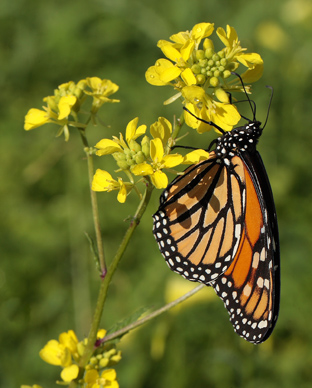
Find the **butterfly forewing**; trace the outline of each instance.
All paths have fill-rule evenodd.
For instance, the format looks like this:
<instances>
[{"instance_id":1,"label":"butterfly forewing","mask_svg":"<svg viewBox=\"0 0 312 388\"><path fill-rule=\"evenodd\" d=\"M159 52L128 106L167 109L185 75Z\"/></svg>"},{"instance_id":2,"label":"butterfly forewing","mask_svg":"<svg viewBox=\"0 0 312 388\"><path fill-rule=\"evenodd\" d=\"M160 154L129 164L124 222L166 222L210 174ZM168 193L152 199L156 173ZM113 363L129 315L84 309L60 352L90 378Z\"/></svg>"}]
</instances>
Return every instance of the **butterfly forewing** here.
<instances>
[{"instance_id":1,"label":"butterfly forewing","mask_svg":"<svg viewBox=\"0 0 312 388\"><path fill-rule=\"evenodd\" d=\"M244 175L242 171L242 166L238 158L233 158L238 163L234 163L230 174L229 169L212 154L211 158L187 169L184 174L173 181L163 193L160 200L161 204L158 211L154 216L154 233L161 252L172 270L192 281L198 281L208 284L227 270L231 264L237 252L243 229L245 198L245 188Z\"/></svg>"}]
</instances>

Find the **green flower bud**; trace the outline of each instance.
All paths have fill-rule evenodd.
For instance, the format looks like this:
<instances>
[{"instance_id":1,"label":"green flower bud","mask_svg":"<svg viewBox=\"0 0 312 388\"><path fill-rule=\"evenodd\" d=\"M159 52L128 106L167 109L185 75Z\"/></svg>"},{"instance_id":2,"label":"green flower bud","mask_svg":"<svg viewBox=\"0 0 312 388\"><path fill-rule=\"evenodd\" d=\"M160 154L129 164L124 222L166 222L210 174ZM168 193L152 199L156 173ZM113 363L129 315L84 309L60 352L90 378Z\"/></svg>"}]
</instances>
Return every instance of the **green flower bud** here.
<instances>
[{"instance_id":1,"label":"green flower bud","mask_svg":"<svg viewBox=\"0 0 312 388\"><path fill-rule=\"evenodd\" d=\"M212 57L212 58L215 62L220 60L220 59L219 55L215 53Z\"/></svg>"},{"instance_id":2,"label":"green flower bud","mask_svg":"<svg viewBox=\"0 0 312 388\"><path fill-rule=\"evenodd\" d=\"M127 170L129 169L129 165L126 160L121 160L117 161L117 163L118 167L122 169L123 170Z\"/></svg>"},{"instance_id":3,"label":"green flower bud","mask_svg":"<svg viewBox=\"0 0 312 388\"><path fill-rule=\"evenodd\" d=\"M206 38L203 43L203 46L205 50L209 49L213 49L211 50L214 51L214 45L212 40L208 38Z\"/></svg>"},{"instance_id":4,"label":"green flower bud","mask_svg":"<svg viewBox=\"0 0 312 388\"><path fill-rule=\"evenodd\" d=\"M215 70L214 73L214 77L219 77L220 75L220 71L219 70Z\"/></svg>"},{"instance_id":5,"label":"green flower bud","mask_svg":"<svg viewBox=\"0 0 312 388\"><path fill-rule=\"evenodd\" d=\"M97 365L98 363L98 361L96 357L91 357L90 359L90 363L93 365Z\"/></svg>"},{"instance_id":6,"label":"green flower bud","mask_svg":"<svg viewBox=\"0 0 312 388\"><path fill-rule=\"evenodd\" d=\"M223 73L223 78L227 78L231 76L231 72L229 70L225 70Z\"/></svg>"},{"instance_id":7,"label":"green flower bud","mask_svg":"<svg viewBox=\"0 0 312 388\"><path fill-rule=\"evenodd\" d=\"M207 70L207 75L208 77L212 77L213 73L210 69L208 72Z\"/></svg>"},{"instance_id":8,"label":"green flower bud","mask_svg":"<svg viewBox=\"0 0 312 388\"><path fill-rule=\"evenodd\" d=\"M204 50L197 50L196 53L196 58L199 60L204 58L205 57L205 53Z\"/></svg>"},{"instance_id":9,"label":"green flower bud","mask_svg":"<svg viewBox=\"0 0 312 388\"><path fill-rule=\"evenodd\" d=\"M105 357L104 357L100 360L99 364L100 368L103 368L107 366L109 362L109 359Z\"/></svg>"},{"instance_id":10,"label":"green flower bud","mask_svg":"<svg viewBox=\"0 0 312 388\"><path fill-rule=\"evenodd\" d=\"M132 151L136 152L141 151L141 147L136 141L131 139L129 143L129 144L131 151Z\"/></svg>"},{"instance_id":11,"label":"green flower bud","mask_svg":"<svg viewBox=\"0 0 312 388\"><path fill-rule=\"evenodd\" d=\"M201 85L205 83L206 79L206 77L202 74L198 74L200 75L196 75L197 84L200 84Z\"/></svg>"},{"instance_id":12,"label":"green flower bud","mask_svg":"<svg viewBox=\"0 0 312 388\"><path fill-rule=\"evenodd\" d=\"M134 157L134 159L137 164L142 163L145 161L145 157L142 151L139 151Z\"/></svg>"},{"instance_id":13,"label":"green flower bud","mask_svg":"<svg viewBox=\"0 0 312 388\"><path fill-rule=\"evenodd\" d=\"M199 64L194 64L191 68L191 69L194 74L199 74L201 71L201 66L197 65Z\"/></svg>"},{"instance_id":14,"label":"green flower bud","mask_svg":"<svg viewBox=\"0 0 312 388\"><path fill-rule=\"evenodd\" d=\"M220 62L222 66L226 66L227 64L227 60L224 58L223 57L220 61Z\"/></svg>"},{"instance_id":15,"label":"green flower bud","mask_svg":"<svg viewBox=\"0 0 312 388\"><path fill-rule=\"evenodd\" d=\"M149 140L148 136L144 136L141 142L142 151L146 158L148 158L150 155L150 138Z\"/></svg>"},{"instance_id":16,"label":"green flower bud","mask_svg":"<svg viewBox=\"0 0 312 388\"><path fill-rule=\"evenodd\" d=\"M217 54L218 54L220 58L225 58L225 52L221 50L221 51L218 52Z\"/></svg>"},{"instance_id":17,"label":"green flower bud","mask_svg":"<svg viewBox=\"0 0 312 388\"><path fill-rule=\"evenodd\" d=\"M82 356L84 354L85 348L85 344L83 342L79 342L77 345L77 350L79 355Z\"/></svg>"},{"instance_id":18,"label":"green flower bud","mask_svg":"<svg viewBox=\"0 0 312 388\"><path fill-rule=\"evenodd\" d=\"M122 161L126 160L126 155L122 152L116 152L112 154L112 155L116 161Z\"/></svg>"},{"instance_id":19,"label":"green flower bud","mask_svg":"<svg viewBox=\"0 0 312 388\"><path fill-rule=\"evenodd\" d=\"M218 70L221 72L223 72L225 70L224 66L219 66Z\"/></svg>"},{"instance_id":20,"label":"green flower bud","mask_svg":"<svg viewBox=\"0 0 312 388\"><path fill-rule=\"evenodd\" d=\"M213 65L214 67L214 62L211 58L208 62L208 65L212 67Z\"/></svg>"},{"instance_id":21,"label":"green flower bud","mask_svg":"<svg viewBox=\"0 0 312 388\"><path fill-rule=\"evenodd\" d=\"M207 66L207 59L203 59L198 62L199 66L203 67Z\"/></svg>"},{"instance_id":22,"label":"green flower bud","mask_svg":"<svg viewBox=\"0 0 312 388\"><path fill-rule=\"evenodd\" d=\"M210 78L209 82L212 87L217 87L219 83L219 82L218 78L214 77L213 77L211 78Z\"/></svg>"}]
</instances>

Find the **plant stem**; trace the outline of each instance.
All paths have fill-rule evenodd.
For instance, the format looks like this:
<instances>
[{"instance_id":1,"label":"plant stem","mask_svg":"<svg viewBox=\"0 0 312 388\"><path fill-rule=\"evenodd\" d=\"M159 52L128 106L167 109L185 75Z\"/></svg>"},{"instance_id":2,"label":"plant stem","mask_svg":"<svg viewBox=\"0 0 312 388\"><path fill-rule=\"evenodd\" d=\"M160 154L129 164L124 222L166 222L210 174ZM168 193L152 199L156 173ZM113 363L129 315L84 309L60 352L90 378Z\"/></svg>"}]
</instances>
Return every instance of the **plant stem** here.
<instances>
[{"instance_id":1,"label":"plant stem","mask_svg":"<svg viewBox=\"0 0 312 388\"><path fill-rule=\"evenodd\" d=\"M99 326L108 289L111 279L129 242L145 211L150 199L153 189L153 185L148 181L144 195L133 218L115 255L101 284L97 302L95 311L91 327L88 338L88 342L83 356L80 361L79 366L84 367L88 362L91 356L93 351L97 333Z\"/></svg>"},{"instance_id":2,"label":"plant stem","mask_svg":"<svg viewBox=\"0 0 312 388\"><path fill-rule=\"evenodd\" d=\"M104 337L101 341L101 343L103 343L116 338L124 334L133 329L138 327L152 319L158 316L167 311L173 307L177 305L193 295L206 286L202 284L190 291L184 295L160 308L149 314L143 318L133 323L128 325L117 331Z\"/></svg>"},{"instance_id":3,"label":"plant stem","mask_svg":"<svg viewBox=\"0 0 312 388\"><path fill-rule=\"evenodd\" d=\"M93 220L96 237L98 255L101 271L102 276L104 277L106 273L106 266L104 252L103 242L101 234L98 206L96 193L92 189L92 182L94 173L94 169L93 156L90 150L87 139L85 135L85 131L82 129L79 130L82 140L85 147L85 151L87 158L88 170L89 184L91 201Z\"/></svg>"}]
</instances>

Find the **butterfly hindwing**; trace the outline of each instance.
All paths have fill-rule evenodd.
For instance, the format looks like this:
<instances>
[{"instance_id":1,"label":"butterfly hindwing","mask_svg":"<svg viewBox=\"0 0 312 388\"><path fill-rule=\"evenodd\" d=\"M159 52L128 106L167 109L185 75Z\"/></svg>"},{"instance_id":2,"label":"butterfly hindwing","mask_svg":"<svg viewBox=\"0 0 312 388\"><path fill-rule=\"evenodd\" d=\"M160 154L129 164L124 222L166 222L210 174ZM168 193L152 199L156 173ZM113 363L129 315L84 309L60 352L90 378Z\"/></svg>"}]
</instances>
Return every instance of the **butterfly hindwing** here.
<instances>
[{"instance_id":1,"label":"butterfly hindwing","mask_svg":"<svg viewBox=\"0 0 312 388\"><path fill-rule=\"evenodd\" d=\"M268 221L268 214L263 191L263 182L261 186L256 176L250 173L244 163L244 172L246 179L246 206L244 227L240 245L235 258L228 270L212 284L218 295L224 302L225 306L229 313L231 322L236 332L248 341L255 343L261 343L269 336L272 331L277 318L278 308L275 295L278 289L278 284L275 280L279 269L277 263L279 255L275 253L273 232L271 225Z\"/></svg>"}]
</instances>

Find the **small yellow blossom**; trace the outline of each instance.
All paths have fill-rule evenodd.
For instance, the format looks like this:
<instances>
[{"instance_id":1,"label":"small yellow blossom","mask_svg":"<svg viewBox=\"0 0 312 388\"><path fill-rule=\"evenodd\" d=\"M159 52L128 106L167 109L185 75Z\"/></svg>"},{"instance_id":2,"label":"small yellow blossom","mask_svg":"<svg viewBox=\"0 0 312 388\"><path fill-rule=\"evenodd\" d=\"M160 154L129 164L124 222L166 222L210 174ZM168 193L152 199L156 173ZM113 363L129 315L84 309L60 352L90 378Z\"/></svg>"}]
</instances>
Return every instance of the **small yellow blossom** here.
<instances>
[{"instance_id":1,"label":"small yellow blossom","mask_svg":"<svg viewBox=\"0 0 312 388\"><path fill-rule=\"evenodd\" d=\"M247 69L241 76L245 83L255 82L261 77L263 70L263 61L259 54L253 53L245 53L245 49L241 47L236 31L233 27L227 26L226 31L219 27L215 32L224 46L221 50L217 51L210 37L214 30L214 25L210 23L200 23L195 25L191 31L180 32L170 37L171 41L160 40L157 45L168 59L160 59L146 71L146 79L150 84L160 86L167 85L171 86L178 92L165 103L170 103L180 97L184 98L183 105L193 104L199 118L213 122L225 130L231 130L239 121L240 117L235 106L230 104L228 93L235 91L244 91L239 79L228 80L234 70L235 72L241 64ZM186 120L201 133L212 128L191 118L187 119L187 113L185 113ZM247 84L246 88L249 92L250 88Z\"/></svg>"},{"instance_id":2,"label":"small yellow blossom","mask_svg":"<svg viewBox=\"0 0 312 388\"><path fill-rule=\"evenodd\" d=\"M79 373L79 369L78 365L74 364L64 368L63 369L61 373L61 377L65 382L69 382L77 378Z\"/></svg>"},{"instance_id":3,"label":"small yellow blossom","mask_svg":"<svg viewBox=\"0 0 312 388\"><path fill-rule=\"evenodd\" d=\"M183 162L183 156L178 154L165 155L163 146L162 142L160 138L155 138L150 143L150 154L152 161L151 165L146 162L136 165L131 168L131 172L135 175L144 176L150 176L152 182L155 187L159 189L166 188L168 184L168 179L166 175L161 169L175 167Z\"/></svg>"},{"instance_id":4,"label":"small yellow blossom","mask_svg":"<svg viewBox=\"0 0 312 388\"><path fill-rule=\"evenodd\" d=\"M109 192L114 190L118 190L117 200L121 203L124 203L128 194L131 191L133 184L129 182L125 182L119 177L117 182L108 172L100 169L97 169L92 182L92 191L105 191Z\"/></svg>"},{"instance_id":5,"label":"small yellow blossom","mask_svg":"<svg viewBox=\"0 0 312 388\"><path fill-rule=\"evenodd\" d=\"M72 361L70 350L67 348L62 344L55 340L50 340L45 346L39 353L40 357L46 362L53 365L61 365L59 366L65 367L71 365Z\"/></svg>"},{"instance_id":6,"label":"small yellow blossom","mask_svg":"<svg viewBox=\"0 0 312 388\"><path fill-rule=\"evenodd\" d=\"M104 388L108 387L113 388L119 388L119 385L116 379L117 377L116 372L114 369L110 369L104 370L100 375L97 370L93 369L87 371L84 380L86 384L86 388Z\"/></svg>"},{"instance_id":7,"label":"small yellow blossom","mask_svg":"<svg viewBox=\"0 0 312 388\"><path fill-rule=\"evenodd\" d=\"M116 103L121 100L107 98L111 95L117 92L119 88L119 86L111 81L107 79L101 79L97 77L88 77L86 80L86 84L92 91L85 90L84 93L93 97L92 112L96 113L101 106L105 103Z\"/></svg>"},{"instance_id":8,"label":"small yellow blossom","mask_svg":"<svg viewBox=\"0 0 312 388\"><path fill-rule=\"evenodd\" d=\"M39 127L47 123L53 123L60 126L57 137L64 133L66 142L69 138L69 127L84 128L87 126L83 123L79 122L78 117L78 113L80 112L81 106L88 97L92 97L91 119L94 119L94 115L103 104L107 102L114 103L120 101L118 100L107 98L117 91L119 87L110 80L102 80L97 77L91 77L84 80L80 80L77 84L72 81L61 84L58 88L54 90L54 95L43 98L43 100L46 104L42 110L33 108L29 110L25 117L24 130L30 130Z\"/></svg>"}]
</instances>

